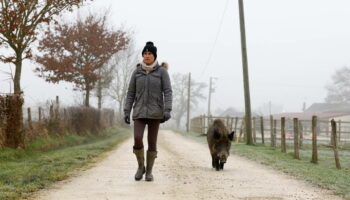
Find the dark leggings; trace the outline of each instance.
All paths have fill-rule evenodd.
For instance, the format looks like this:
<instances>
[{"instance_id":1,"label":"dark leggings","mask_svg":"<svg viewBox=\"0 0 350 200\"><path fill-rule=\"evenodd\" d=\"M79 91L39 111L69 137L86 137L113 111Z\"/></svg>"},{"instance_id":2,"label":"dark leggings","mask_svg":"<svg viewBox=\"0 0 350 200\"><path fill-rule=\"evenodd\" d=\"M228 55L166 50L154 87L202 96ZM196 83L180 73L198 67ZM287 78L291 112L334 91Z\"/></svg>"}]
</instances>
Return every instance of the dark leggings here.
<instances>
[{"instance_id":1,"label":"dark leggings","mask_svg":"<svg viewBox=\"0 0 350 200\"><path fill-rule=\"evenodd\" d=\"M148 125L148 150L151 151L157 151L157 138L160 122L160 120L158 119L136 119L134 122L134 148L136 149L140 149L144 147L143 142L143 136L146 124Z\"/></svg>"}]
</instances>

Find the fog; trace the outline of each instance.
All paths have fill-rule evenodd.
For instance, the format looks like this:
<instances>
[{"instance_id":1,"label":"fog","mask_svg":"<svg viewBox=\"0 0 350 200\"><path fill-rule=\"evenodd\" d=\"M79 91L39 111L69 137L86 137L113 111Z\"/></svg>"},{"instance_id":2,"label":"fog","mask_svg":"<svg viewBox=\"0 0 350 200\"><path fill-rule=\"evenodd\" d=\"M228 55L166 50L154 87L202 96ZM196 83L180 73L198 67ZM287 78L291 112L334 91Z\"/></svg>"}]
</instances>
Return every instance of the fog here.
<instances>
[{"instance_id":1,"label":"fog","mask_svg":"<svg viewBox=\"0 0 350 200\"><path fill-rule=\"evenodd\" d=\"M350 27L348 23L350 16L350 0L245 0L245 11L252 110L260 110L270 102L278 108L277 112L301 111L304 101L307 107L316 102L323 102L326 95L325 85L331 82L331 76L336 69L350 65ZM88 12L97 13L109 9L110 23L116 27L124 26L127 30L133 30L137 48L142 48L147 41L153 41L158 50L158 60L168 62L170 66L169 73L192 73L192 77L197 81L208 82L210 77L217 77L215 84L216 91L213 95L212 110L222 109L233 107L243 111L244 104L238 7L238 0L223 0L219 1L209 0L179 0L175 1L153 0L144 1L138 0L97 0L80 9L80 16ZM59 95L65 104L73 104L80 101L81 96L79 92L73 92L71 84L65 83L59 85L49 84L34 74L35 63L28 61L23 63L22 86L26 100L26 105L33 105ZM5 74L0 73L0 92L9 92L10 85ZM63 16L67 20L76 18L77 12ZM200 106L206 113L207 101L203 101ZM9 65L2 65L5 71L9 71ZM114 104L110 102L105 105L110 107Z\"/></svg>"}]
</instances>

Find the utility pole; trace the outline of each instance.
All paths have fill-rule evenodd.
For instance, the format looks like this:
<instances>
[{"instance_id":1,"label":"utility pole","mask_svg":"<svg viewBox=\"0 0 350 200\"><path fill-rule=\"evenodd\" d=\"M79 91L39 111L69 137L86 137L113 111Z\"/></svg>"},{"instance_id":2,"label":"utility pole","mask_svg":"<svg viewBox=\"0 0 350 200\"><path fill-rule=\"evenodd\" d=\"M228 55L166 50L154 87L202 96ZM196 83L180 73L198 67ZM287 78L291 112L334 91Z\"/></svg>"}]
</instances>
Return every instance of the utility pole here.
<instances>
[{"instance_id":1,"label":"utility pole","mask_svg":"<svg viewBox=\"0 0 350 200\"><path fill-rule=\"evenodd\" d=\"M251 145L253 144L252 135L251 112L250 94L249 85L248 64L247 52L246 41L245 24L244 13L244 9L243 0L238 0L239 4L240 23L241 37L242 60L243 68L244 91L245 101L245 117L246 133L247 145Z\"/></svg>"},{"instance_id":2,"label":"utility pole","mask_svg":"<svg viewBox=\"0 0 350 200\"><path fill-rule=\"evenodd\" d=\"M208 104L208 118L211 114L211 110L210 112L211 106L211 100L212 86L212 77L210 77L209 89ZM208 121L209 123L209 120Z\"/></svg>"},{"instance_id":3,"label":"utility pole","mask_svg":"<svg viewBox=\"0 0 350 200\"><path fill-rule=\"evenodd\" d=\"M213 79L218 79L214 77L210 77L209 91L208 104L208 117L207 124L209 128L210 121L211 117L210 119L211 113L211 94L216 90L213 87Z\"/></svg>"},{"instance_id":4,"label":"utility pole","mask_svg":"<svg viewBox=\"0 0 350 200\"><path fill-rule=\"evenodd\" d=\"M188 86L188 91L187 106L187 118L186 131L189 132L190 126L190 102L191 86L191 73L189 73Z\"/></svg>"}]
</instances>

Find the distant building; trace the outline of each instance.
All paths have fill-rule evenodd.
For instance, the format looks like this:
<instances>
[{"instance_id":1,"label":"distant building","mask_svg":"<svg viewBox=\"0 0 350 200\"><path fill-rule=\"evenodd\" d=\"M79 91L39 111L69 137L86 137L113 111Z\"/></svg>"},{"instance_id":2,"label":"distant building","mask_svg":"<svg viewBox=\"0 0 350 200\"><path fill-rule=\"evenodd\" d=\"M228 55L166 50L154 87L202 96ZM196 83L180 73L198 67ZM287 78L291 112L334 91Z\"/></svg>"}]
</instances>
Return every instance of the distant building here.
<instances>
[{"instance_id":1,"label":"distant building","mask_svg":"<svg viewBox=\"0 0 350 200\"><path fill-rule=\"evenodd\" d=\"M290 119L297 118L300 120L311 120L313 116L317 116L319 120L323 120L328 121L335 119L337 122L338 120L345 121L350 121L350 104L340 104L320 103L314 103L308 108L303 112L287 113L282 113L273 115L274 118L279 119L282 117L288 118Z\"/></svg>"},{"instance_id":2,"label":"distant building","mask_svg":"<svg viewBox=\"0 0 350 200\"><path fill-rule=\"evenodd\" d=\"M240 112L233 108L229 108L227 109L220 114L219 116L225 117L229 116L230 117L244 117L245 113L246 112ZM256 114L254 113L252 113L252 116L256 116Z\"/></svg>"},{"instance_id":3,"label":"distant building","mask_svg":"<svg viewBox=\"0 0 350 200\"><path fill-rule=\"evenodd\" d=\"M283 117L287 118L288 119L298 118L300 120L311 120L312 118L312 116L317 116L319 120L329 121L333 119L337 121L339 120L344 121L350 121L350 113L330 113L312 112L301 112L299 113L284 113L276 114L272 115L274 119L280 119Z\"/></svg>"},{"instance_id":4,"label":"distant building","mask_svg":"<svg viewBox=\"0 0 350 200\"><path fill-rule=\"evenodd\" d=\"M314 103L308 108L303 112L308 113L349 113L350 115L350 104L339 104L321 103Z\"/></svg>"}]
</instances>

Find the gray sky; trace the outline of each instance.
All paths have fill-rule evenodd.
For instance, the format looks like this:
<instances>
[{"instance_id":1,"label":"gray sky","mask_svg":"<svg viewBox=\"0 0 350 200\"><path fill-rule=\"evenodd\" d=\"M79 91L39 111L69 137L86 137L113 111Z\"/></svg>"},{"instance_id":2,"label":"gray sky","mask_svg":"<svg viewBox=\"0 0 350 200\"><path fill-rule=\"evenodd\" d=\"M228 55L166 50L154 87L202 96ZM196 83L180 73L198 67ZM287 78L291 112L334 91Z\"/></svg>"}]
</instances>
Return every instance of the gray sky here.
<instances>
[{"instance_id":1,"label":"gray sky","mask_svg":"<svg viewBox=\"0 0 350 200\"><path fill-rule=\"evenodd\" d=\"M301 111L304 100L309 105L315 102L322 102L326 94L325 85L331 82L331 75L335 70L344 66L350 66L350 0L245 0L245 6L248 52L252 109L257 108L270 101L274 104L282 105L284 111ZM216 91L213 95L213 109L231 107L243 110L244 103L238 10L238 0L179 0L175 1L165 0L97 0L82 10L100 13L109 7L111 14L111 24L117 27L122 25L135 31L136 46L141 49L145 43L150 40L154 42L158 49L158 61L167 61L170 65L170 73L180 72L185 73L191 72L196 81L209 82L209 76L217 77L216 86ZM29 104L45 100L60 95L64 102L69 104L74 102L72 97L79 95L72 92L70 84L55 85L46 83L32 74L36 63L26 61L22 84ZM8 83L1 81L0 91L8 90ZM221 28L219 33L221 19L223 19ZM4 80L2 74L0 80ZM206 104L201 107L206 108ZM216 38L218 32L217 43Z\"/></svg>"}]
</instances>

